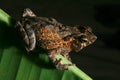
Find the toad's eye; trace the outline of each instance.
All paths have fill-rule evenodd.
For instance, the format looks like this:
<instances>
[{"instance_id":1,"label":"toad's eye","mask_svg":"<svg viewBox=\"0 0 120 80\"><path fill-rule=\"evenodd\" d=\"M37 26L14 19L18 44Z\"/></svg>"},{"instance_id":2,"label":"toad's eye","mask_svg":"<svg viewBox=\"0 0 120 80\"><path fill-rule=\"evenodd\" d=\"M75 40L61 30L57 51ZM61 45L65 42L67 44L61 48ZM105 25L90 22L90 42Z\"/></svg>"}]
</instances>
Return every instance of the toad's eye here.
<instances>
[{"instance_id":1,"label":"toad's eye","mask_svg":"<svg viewBox=\"0 0 120 80\"><path fill-rule=\"evenodd\" d=\"M84 38L79 41L83 42L81 43L88 42L88 39L86 38Z\"/></svg>"},{"instance_id":2,"label":"toad's eye","mask_svg":"<svg viewBox=\"0 0 120 80\"><path fill-rule=\"evenodd\" d=\"M77 38L81 43L88 42L87 36L86 35L82 35Z\"/></svg>"}]
</instances>

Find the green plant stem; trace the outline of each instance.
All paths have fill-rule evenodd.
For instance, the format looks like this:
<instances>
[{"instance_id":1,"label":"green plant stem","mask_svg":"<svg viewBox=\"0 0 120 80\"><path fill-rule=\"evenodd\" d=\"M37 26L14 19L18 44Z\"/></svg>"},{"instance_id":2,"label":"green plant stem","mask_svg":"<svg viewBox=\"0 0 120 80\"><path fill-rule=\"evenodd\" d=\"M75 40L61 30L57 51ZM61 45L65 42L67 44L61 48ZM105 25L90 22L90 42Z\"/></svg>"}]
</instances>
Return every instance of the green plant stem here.
<instances>
[{"instance_id":1,"label":"green plant stem","mask_svg":"<svg viewBox=\"0 0 120 80\"><path fill-rule=\"evenodd\" d=\"M74 66L70 66L69 65L68 70L71 71L83 80L94 80L90 77L77 67L73 65ZM56 54L56 58L59 60L60 59L64 60L63 61L62 60L63 64L72 64L72 62L71 62L61 55L59 53L57 56Z\"/></svg>"}]
</instances>

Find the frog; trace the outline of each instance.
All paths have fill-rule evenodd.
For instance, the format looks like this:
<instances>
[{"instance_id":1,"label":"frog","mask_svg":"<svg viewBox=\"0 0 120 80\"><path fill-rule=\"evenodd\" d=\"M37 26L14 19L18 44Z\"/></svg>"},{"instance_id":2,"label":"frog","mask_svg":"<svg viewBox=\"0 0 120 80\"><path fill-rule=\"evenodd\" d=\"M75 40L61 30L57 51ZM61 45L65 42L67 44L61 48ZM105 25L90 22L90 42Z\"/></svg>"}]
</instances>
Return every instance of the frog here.
<instances>
[{"instance_id":1,"label":"frog","mask_svg":"<svg viewBox=\"0 0 120 80\"><path fill-rule=\"evenodd\" d=\"M60 54L66 58L71 61L71 59L69 55L72 51L79 53L82 49L91 44L95 42L97 38L94 34L91 28L87 26L82 26L78 25L72 26L64 25L56 20L55 18L49 17L51 18L45 17L40 17L35 14L31 9L27 8L23 11L22 15L22 19L17 21L15 27L17 29L21 36L22 42L23 43L26 50L28 52L34 51L34 50L36 47L37 46L46 50L48 56L53 63L57 69L68 69L69 65L70 66L75 64L64 64L62 63L62 59L56 59L56 55Z\"/></svg>"}]
</instances>

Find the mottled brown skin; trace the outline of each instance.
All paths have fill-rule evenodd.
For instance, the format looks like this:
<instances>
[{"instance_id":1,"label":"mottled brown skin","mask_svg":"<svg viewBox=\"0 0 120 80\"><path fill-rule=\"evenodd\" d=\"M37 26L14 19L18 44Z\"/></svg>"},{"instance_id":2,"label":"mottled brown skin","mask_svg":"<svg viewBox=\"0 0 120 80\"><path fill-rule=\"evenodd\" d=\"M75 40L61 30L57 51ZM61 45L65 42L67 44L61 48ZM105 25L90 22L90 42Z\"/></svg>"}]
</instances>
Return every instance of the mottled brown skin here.
<instances>
[{"instance_id":1,"label":"mottled brown skin","mask_svg":"<svg viewBox=\"0 0 120 80\"><path fill-rule=\"evenodd\" d=\"M96 36L92 33L92 29L89 27L82 27L77 25L72 27L70 26L65 26L62 24L56 21L54 18L38 17L29 9L27 9L29 8L25 9L23 13L22 20L17 22L16 28L18 29L21 34L21 35L23 38L24 44L25 42L25 47L28 52L34 50L35 46L37 45L44 49L48 50L48 55L49 57L58 69L67 69L67 67L71 65L67 64L62 64L62 60L57 60L55 57L56 54L62 54L62 55L70 60L69 55L70 52L73 51L78 52L85 47L91 44L96 40Z\"/></svg>"}]
</instances>

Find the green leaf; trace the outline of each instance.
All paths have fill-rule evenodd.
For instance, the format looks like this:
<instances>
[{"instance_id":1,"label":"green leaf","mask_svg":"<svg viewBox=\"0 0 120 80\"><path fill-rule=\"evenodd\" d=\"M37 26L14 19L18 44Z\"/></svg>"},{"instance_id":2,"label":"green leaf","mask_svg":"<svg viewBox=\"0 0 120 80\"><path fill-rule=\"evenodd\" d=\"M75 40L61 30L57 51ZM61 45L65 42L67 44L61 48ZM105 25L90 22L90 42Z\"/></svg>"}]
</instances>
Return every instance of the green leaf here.
<instances>
[{"instance_id":1,"label":"green leaf","mask_svg":"<svg viewBox=\"0 0 120 80\"><path fill-rule=\"evenodd\" d=\"M0 10L0 80L93 80L90 77L81 70L75 66L71 66L67 69L69 70L59 70L55 69L55 68L51 62L46 54L46 51L45 51L41 49L37 49L33 52L29 54L27 54L25 50L21 46L21 42L20 44L19 38L13 26L15 25L15 20L12 18L6 13L1 9ZM71 64L71 62L69 61L61 55L57 55L56 58L58 59L62 58L64 64Z\"/></svg>"}]
</instances>

